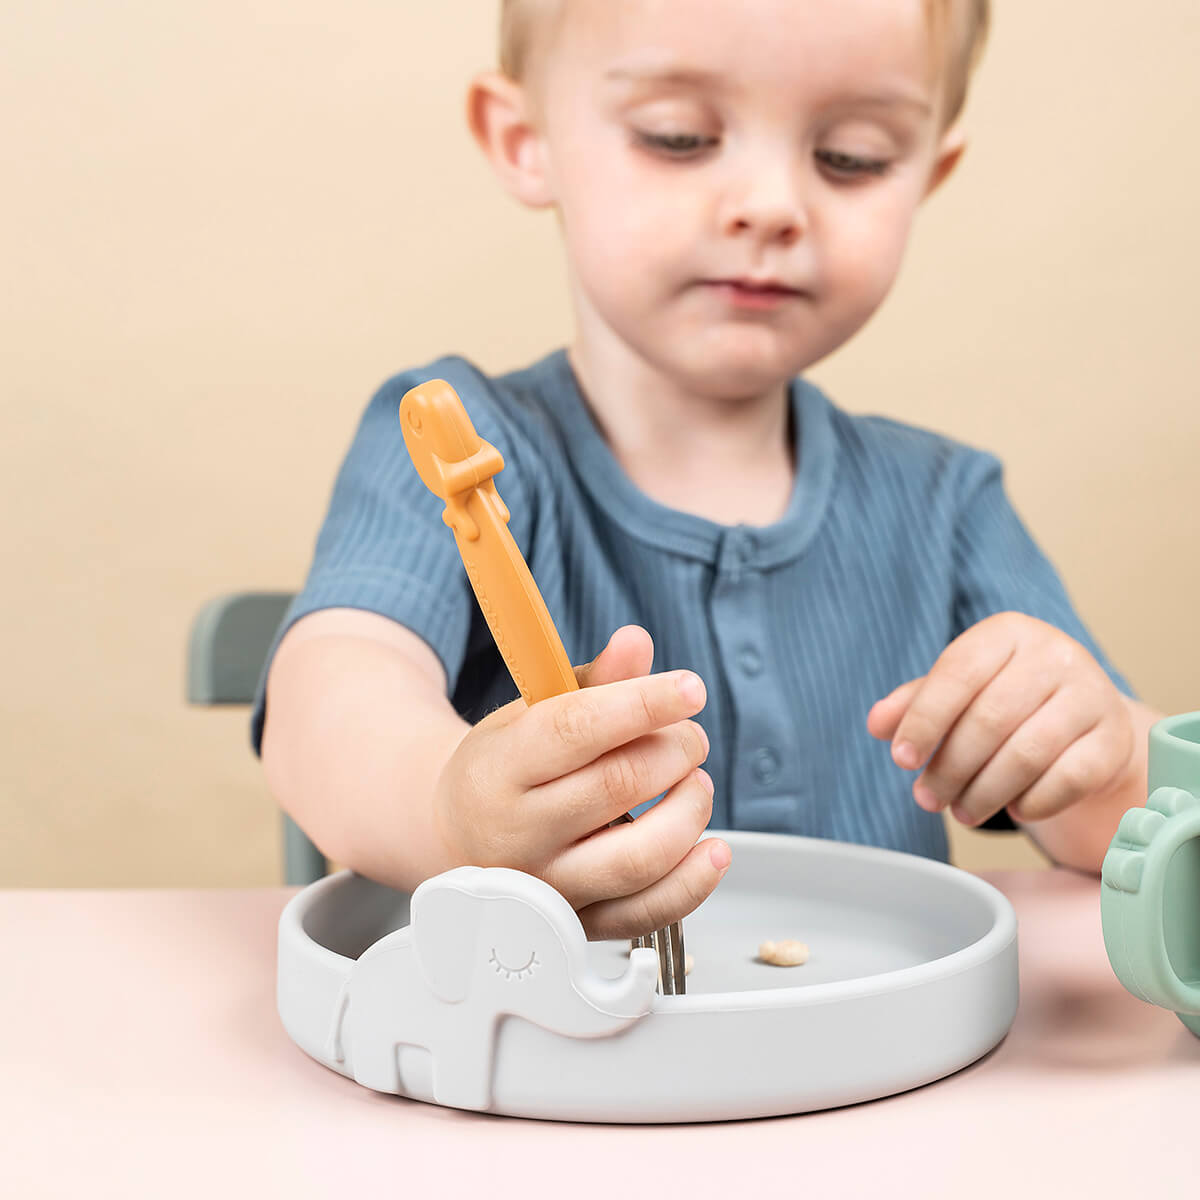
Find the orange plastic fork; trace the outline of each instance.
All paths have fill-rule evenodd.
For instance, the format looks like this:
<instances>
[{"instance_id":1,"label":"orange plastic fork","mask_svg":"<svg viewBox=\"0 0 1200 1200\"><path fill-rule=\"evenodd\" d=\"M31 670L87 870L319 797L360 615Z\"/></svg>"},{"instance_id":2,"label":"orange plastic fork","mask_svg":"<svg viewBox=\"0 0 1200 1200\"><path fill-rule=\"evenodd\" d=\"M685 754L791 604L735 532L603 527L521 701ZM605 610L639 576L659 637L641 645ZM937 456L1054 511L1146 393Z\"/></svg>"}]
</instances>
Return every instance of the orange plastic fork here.
<instances>
[{"instance_id":1,"label":"orange plastic fork","mask_svg":"<svg viewBox=\"0 0 1200 1200\"><path fill-rule=\"evenodd\" d=\"M401 400L399 415L406 446L422 482L446 504L442 518L452 531L468 577L493 638L523 699L528 705L578 688L578 682L560 637L525 561L508 528L510 513L495 487L494 476L505 467L500 451L478 435L456 391L446 382L437 378L409 390ZM677 921L665 929L632 940L635 948L648 945L657 951L660 967L659 991L665 994L685 994L685 960L682 926ZM628 812L611 824L635 819Z\"/></svg>"}]
</instances>

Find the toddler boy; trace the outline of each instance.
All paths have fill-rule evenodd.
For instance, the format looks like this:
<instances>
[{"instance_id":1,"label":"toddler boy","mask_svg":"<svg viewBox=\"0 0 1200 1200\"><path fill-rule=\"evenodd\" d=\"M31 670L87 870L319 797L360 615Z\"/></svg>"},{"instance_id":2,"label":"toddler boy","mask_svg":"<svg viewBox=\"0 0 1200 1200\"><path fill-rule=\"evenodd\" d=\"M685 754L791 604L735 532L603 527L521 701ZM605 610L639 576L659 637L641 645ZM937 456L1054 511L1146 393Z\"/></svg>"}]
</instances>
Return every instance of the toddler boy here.
<instances>
[{"instance_id":1,"label":"toddler boy","mask_svg":"<svg viewBox=\"0 0 1200 1200\"><path fill-rule=\"evenodd\" d=\"M1079 621L1056 575L1009 507L996 459L915 427L843 413L800 375L862 328L892 286L919 202L948 176L964 150L959 114L987 21L986 0L509 0L503 5L501 70L475 80L468 101L470 128L504 187L524 204L556 211L565 244L576 328L569 348L499 379L453 357L396 376L373 399L341 471L306 586L285 621L253 725L274 794L328 855L403 889L460 863L515 866L548 880L576 907L591 938L644 933L688 914L717 886L731 852L706 826L763 829L865 842L945 858L944 809L971 825L1008 813L1059 862L1095 871L1123 810L1145 799L1146 729L1158 715L1136 701ZM497 481L521 546L573 660L584 688L525 708L476 607L452 539L407 457L396 413L402 394L432 376L448 379L507 466ZM605 827L623 811L646 809L635 823Z\"/></svg>"}]
</instances>

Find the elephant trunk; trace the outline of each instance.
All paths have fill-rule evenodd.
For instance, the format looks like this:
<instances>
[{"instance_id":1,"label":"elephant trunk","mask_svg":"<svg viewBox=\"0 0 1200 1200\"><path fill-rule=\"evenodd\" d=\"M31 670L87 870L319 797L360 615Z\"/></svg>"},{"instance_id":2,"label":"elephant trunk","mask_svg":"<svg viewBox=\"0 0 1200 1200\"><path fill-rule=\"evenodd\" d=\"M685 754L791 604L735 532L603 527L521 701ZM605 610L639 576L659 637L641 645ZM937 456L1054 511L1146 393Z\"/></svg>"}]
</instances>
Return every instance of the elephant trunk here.
<instances>
[{"instance_id":1,"label":"elephant trunk","mask_svg":"<svg viewBox=\"0 0 1200 1200\"><path fill-rule=\"evenodd\" d=\"M590 973L575 982L576 991L583 1003L572 1014L571 1029L578 1036L599 1035L607 1033L648 1013L652 1007L657 984L658 972L657 955L650 949L633 950L627 970L616 979L602 979Z\"/></svg>"}]
</instances>

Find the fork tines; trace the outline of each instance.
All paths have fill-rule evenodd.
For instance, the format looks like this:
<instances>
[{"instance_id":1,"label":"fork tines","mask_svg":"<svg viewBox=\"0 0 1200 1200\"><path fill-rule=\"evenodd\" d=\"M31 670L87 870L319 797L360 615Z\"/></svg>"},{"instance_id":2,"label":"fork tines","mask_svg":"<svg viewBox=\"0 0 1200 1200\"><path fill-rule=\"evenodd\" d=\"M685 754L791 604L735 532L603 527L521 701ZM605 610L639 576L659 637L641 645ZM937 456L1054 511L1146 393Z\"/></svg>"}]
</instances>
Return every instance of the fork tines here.
<instances>
[{"instance_id":1,"label":"fork tines","mask_svg":"<svg viewBox=\"0 0 1200 1200\"><path fill-rule=\"evenodd\" d=\"M681 922L674 922L668 927L643 936L636 937L632 940L633 948L649 947L657 952L659 963L658 991L664 995L682 995L686 993L686 963Z\"/></svg>"}]
</instances>

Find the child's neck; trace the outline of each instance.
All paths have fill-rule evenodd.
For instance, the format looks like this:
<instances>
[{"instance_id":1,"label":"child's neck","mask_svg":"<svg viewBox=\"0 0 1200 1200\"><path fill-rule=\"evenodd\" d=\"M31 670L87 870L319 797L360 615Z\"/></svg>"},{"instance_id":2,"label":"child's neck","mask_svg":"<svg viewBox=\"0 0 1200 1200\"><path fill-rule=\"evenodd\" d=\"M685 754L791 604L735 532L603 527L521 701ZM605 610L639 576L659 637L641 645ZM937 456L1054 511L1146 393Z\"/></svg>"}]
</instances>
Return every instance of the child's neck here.
<instances>
[{"instance_id":1,"label":"child's neck","mask_svg":"<svg viewBox=\"0 0 1200 1200\"><path fill-rule=\"evenodd\" d=\"M787 384L782 384L763 396L727 400L696 396L638 360L589 354L577 343L568 351L572 366L609 447L633 484L658 503L724 524L767 525L782 518L792 493L795 470Z\"/></svg>"}]
</instances>

